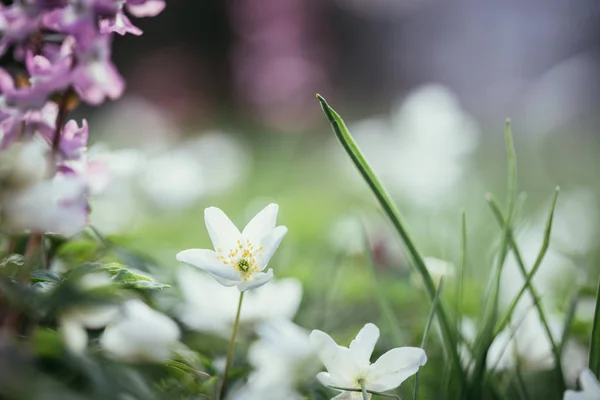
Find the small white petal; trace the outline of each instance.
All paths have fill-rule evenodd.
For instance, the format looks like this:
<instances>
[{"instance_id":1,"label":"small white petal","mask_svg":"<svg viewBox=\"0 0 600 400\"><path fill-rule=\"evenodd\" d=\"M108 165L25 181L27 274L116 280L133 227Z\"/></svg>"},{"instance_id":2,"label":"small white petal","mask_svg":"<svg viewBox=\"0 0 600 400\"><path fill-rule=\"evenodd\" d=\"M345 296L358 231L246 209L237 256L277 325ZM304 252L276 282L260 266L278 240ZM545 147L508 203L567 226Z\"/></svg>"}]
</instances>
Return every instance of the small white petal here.
<instances>
[{"instance_id":1,"label":"small white petal","mask_svg":"<svg viewBox=\"0 0 600 400\"><path fill-rule=\"evenodd\" d=\"M226 280L239 282L241 279L240 274L232 265L225 264L220 260L217 257L216 253L210 250L204 249L189 249L180 252L176 255L176 259L181 262L204 270L208 272L213 276L217 276Z\"/></svg>"},{"instance_id":2,"label":"small white petal","mask_svg":"<svg viewBox=\"0 0 600 400\"><path fill-rule=\"evenodd\" d=\"M414 347L403 347L401 348L395 348L382 355L375 363L369 366L366 378L367 386L370 390L377 391L385 391L393 389L397 387L406 379L417 372L420 366L424 365L428 359L423 349Z\"/></svg>"},{"instance_id":3,"label":"small white petal","mask_svg":"<svg viewBox=\"0 0 600 400\"><path fill-rule=\"evenodd\" d=\"M247 224L242 233L243 239L248 239L254 243L260 243L264 237L268 235L276 226L276 221L279 208L277 204L271 203L262 210Z\"/></svg>"},{"instance_id":4,"label":"small white petal","mask_svg":"<svg viewBox=\"0 0 600 400\"><path fill-rule=\"evenodd\" d=\"M271 231L261 242L261 244L263 247L263 252L259 260L257 260L257 265L261 271L265 268L287 232L287 228L284 226L278 226Z\"/></svg>"},{"instance_id":5,"label":"small white petal","mask_svg":"<svg viewBox=\"0 0 600 400\"><path fill-rule=\"evenodd\" d=\"M273 278L273 272L271 268L265 273L259 272L252 274L251 279L245 280L238 284L238 289L242 292L252 289L257 288L265 284Z\"/></svg>"},{"instance_id":6,"label":"small white petal","mask_svg":"<svg viewBox=\"0 0 600 400\"><path fill-rule=\"evenodd\" d=\"M84 327L75 320L67 318L62 318L60 321L59 330L66 346L71 352L79 354L84 352L87 346L88 340L88 336Z\"/></svg>"},{"instance_id":7,"label":"small white petal","mask_svg":"<svg viewBox=\"0 0 600 400\"><path fill-rule=\"evenodd\" d=\"M360 368L356 363L349 349L341 346L338 346L332 338L324 332L317 330L313 330L309 336L311 343L316 350L321 361L325 366L336 386L341 387L355 387L360 373Z\"/></svg>"},{"instance_id":8,"label":"small white petal","mask_svg":"<svg viewBox=\"0 0 600 400\"><path fill-rule=\"evenodd\" d=\"M319 372L316 377L322 385L329 387L336 387L338 383L334 381L331 376L328 372Z\"/></svg>"},{"instance_id":9,"label":"small white petal","mask_svg":"<svg viewBox=\"0 0 600 400\"><path fill-rule=\"evenodd\" d=\"M205 224L215 250L221 248L226 251L235 247L238 240L242 238L238 229L221 209L214 207L205 208Z\"/></svg>"},{"instance_id":10,"label":"small white petal","mask_svg":"<svg viewBox=\"0 0 600 400\"><path fill-rule=\"evenodd\" d=\"M596 390L600 391L600 383L591 370L585 368L581 373L579 379L581 386L584 391Z\"/></svg>"},{"instance_id":11,"label":"small white petal","mask_svg":"<svg viewBox=\"0 0 600 400\"><path fill-rule=\"evenodd\" d=\"M225 279L219 276L212 274L210 274L211 277L215 279L218 283L226 287L230 287L238 285L240 282L241 278L240 276L240 280L233 280Z\"/></svg>"},{"instance_id":12,"label":"small white petal","mask_svg":"<svg viewBox=\"0 0 600 400\"><path fill-rule=\"evenodd\" d=\"M360 365L368 365L376 343L380 335L379 327L371 323L367 323L359 332L356 337L351 343L349 347L356 361Z\"/></svg>"}]
</instances>

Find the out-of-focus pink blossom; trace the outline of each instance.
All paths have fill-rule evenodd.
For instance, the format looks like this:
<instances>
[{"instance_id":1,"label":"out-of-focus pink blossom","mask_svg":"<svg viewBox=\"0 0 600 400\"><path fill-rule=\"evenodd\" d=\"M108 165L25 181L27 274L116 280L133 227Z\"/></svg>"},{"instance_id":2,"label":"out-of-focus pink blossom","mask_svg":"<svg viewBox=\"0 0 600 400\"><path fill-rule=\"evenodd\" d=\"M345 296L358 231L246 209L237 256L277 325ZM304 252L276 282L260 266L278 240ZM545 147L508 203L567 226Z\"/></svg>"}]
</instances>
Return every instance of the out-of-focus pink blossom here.
<instances>
[{"instance_id":1,"label":"out-of-focus pink blossom","mask_svg":"<svg viewBox=\"0 0 600 400\"><path fill-rule=\"evenodd\" d=\"M61 151L62 155L65 159L79 159L84 155L87 148L88 136L89 134L87 121L84 119L80 128L75 120L68 121L63 130L60 141L59 147Z\"/></svg>"},{"instance_id":2,"label":"out-of-focus pink blossom","mask_svg":"<svg viewBox=\"0 0 600 400\"><path fill-rule=\"evenodd\" d=\"M119 98L122 94L125 88L125 83L123 79L116 69L110 58L110 35L103 35L95 42L93 47L84 53L79 54L79 62L73 71L73 82L77 92L83 100L93 105L101 104L106 98L115 99Z\"/></svg>"},{"instance_id":3,"label":"out-of-focus pink blossom","mask_svg":"<svg viewBox=\"0 0 600 400\"><path fill-rule=\"evenodd\" d=\"M133 15L137 17L153 17L161 13L164 9L166 5L164 0L126 0L126 6L128 11Z\"/></svg>"},{"instance_id":4,"label":"out-of-focus pink blossom","mask_svg":"<svg viewBox=\"0 0 600 400\"><path fill-rule=\"evenodd\" d=\"M120 35L124 35L128 33L138 36L143 33L141 29L132 24L128 17L124 13L121 9L112 17L100 21L100 33L109 33L114 32Z\"/></svg>"}]
</instances>

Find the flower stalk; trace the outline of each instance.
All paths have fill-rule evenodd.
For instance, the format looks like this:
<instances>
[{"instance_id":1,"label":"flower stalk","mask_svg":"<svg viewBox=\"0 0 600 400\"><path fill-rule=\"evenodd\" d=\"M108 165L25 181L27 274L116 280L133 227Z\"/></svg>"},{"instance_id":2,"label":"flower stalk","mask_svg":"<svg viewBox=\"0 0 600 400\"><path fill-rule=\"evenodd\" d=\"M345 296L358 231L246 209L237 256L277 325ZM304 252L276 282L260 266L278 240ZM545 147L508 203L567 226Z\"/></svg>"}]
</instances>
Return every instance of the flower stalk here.
<instances>
[{"instance_id":1,"label":"flower stalk","mask_svg":"<svg viewBox=\"0 0 600 400\"><path fill-rule=\"evenodd\" d=\"M231 337L229 345L226 359L226 363L224 373L223 380L220 391L219 399L223 399L226 390L229 372L230 367L234 349L236 336L238 331L242 305L244 294L246 292L240 292L236 316Z\"/></svg>"}]
</instances>

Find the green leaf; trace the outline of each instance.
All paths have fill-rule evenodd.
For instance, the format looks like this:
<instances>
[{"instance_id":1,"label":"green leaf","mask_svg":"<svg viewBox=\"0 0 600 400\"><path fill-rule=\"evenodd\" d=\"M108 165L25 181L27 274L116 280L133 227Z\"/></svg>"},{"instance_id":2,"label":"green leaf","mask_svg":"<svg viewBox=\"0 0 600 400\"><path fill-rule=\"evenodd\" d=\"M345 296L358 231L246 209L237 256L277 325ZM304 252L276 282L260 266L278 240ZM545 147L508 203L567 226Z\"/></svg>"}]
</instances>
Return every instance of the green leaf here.
<instances>
[{"instance_id":1,"label":"green leaf","mask_svg":"<svg viewBox=\"0 0 600 400\"><path fill-rule=\"evenodd\" d=\"M112 275L112 279L126 288L141 290L158 290L171 287L165 284L154 282L154 280L150 277L136 273L122 265L117 263L110 263L102 266L102 269Z\"/></svg>"},{"instance_id":2,"label":"green leaf","mask_svg":"<svg viewBox=\"0 0 600 400\"><path fill-rule=\"evenodd\" d=\"M37 270L31 273L31 282L36 283L41 282L46 283L57 284L61 282L65 277L61 274L53 271L45 270Z\"/></svg>"},{"instance_id":3,"label":"green leaf","mask_svg":"<svg viewBox=\"0 0 600 400\"><path fill-rule=\"evenodd\" d=\"M404 243L412 259L412 264L422 277L426 291L432 302L435 298L436 287L426 267L422 257L409 234L399 211L389 195L375 174L354 140L341 117L331 108L322 96L317 95L322 108L332 127L334 133L369 186ZM446 349L451 355L452 362L459 377L458 381L462 388L466 382L466 375L463 369L458 352L456 339L454 330L443 302L439 302L438 315L441 331L441 336Z\"/></svg>"},{"instance_id":4,"label":"green leaf","mask_svg":"<svg viewBox=\"0 0 600 400\"><path fill-rule=\"evenodd\" d=\"M589 362L589 368L596 376L600 378L600 282L599 280L598 288L596 296L596 302L592 334L590 345Z\"/></svg>"}]
</instances>

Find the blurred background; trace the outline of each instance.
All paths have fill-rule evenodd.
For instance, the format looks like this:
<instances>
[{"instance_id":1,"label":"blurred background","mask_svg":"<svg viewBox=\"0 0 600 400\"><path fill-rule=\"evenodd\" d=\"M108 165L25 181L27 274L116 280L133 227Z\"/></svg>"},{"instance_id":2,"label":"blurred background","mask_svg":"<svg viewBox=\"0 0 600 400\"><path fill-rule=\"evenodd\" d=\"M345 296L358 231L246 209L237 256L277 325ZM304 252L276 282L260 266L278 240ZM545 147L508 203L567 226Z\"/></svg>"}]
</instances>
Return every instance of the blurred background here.
<instances>
[{"instance_id":1,"label":"blurred background","mask_svg":"<svg viewBox=\"0 0 600 400\"><path fill-rule=\"evenodd\" d=\"M193 1L171 0L159 18L135 21L144 31L143 37L117 37L114 47L116 63L129 85L124 98L95 110L77 110L90 121L93 157L107 163L112 179L107 191L92 200L92 223L101 231L155 258L169 269L178 267L173 255L183 248L210 246L202 221L205 206L220 206L240 227L269 202L281 204L279 222L290 230L272 264L278 276L298 277L304 284L304 298L298 321L306 327L325 329L325 325L358 327L378 315L377 301L365 286L369 271L361 257L366 230L378 273L391 277L384 289L395 303L398 317L417 344L429 307L421 290L416 290L400 244L378 209L373 197L333 135L314 95L320 92L343 117L399 206L422 253L455 266L459 258L461 209L466 211L468 244L467 281L473 283L465 293L464 313L477 315L484 279L494 262L500 230L483 195L488 192L504 200L506 185L504 120L511 117L518 156L519 189L526 193L519 209L518 236L527 263L533 263L541 242L545 220L555 185L561 186L551 247L537 281L548 307L561 316L575 292L588 299L593 295L599 271L598 233L600 186L597 174L600 167L600 78L600 2L547 0L488 2L469 0L271 0ZM590 332L590 302L576 313L576 330L583 339ZM521 284L508 265L505 285L508 299Z\"/></svg>"}]
</instances>

